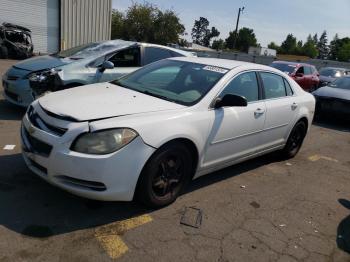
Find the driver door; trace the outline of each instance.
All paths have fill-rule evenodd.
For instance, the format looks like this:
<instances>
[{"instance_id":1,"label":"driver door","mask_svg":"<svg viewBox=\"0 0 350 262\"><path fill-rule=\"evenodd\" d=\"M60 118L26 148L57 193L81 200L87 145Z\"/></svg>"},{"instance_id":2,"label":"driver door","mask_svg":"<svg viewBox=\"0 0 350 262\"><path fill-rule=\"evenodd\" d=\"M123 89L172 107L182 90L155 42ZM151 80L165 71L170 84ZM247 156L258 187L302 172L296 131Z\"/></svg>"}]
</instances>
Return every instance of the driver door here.
<instances>
[{"instance_id":1,"label":"driver door","mask_svg":"<svg viewBox=\"0 0 350 262\"><path fill-rule=\"evenodd\" d=\"M98 67L96 74L98 82L105 82L115 80L120 77L124 75L128 74L140 68L141 64L141 56L139 47L131 47L117 52L112 55L108 60L114 64L114 69L107 69L102 72Z\"/></svg>"},{"instance_id":2,"label":"driver door","mask_svg":"<svg viewBox=\"0 0 350 262\"><path fill-rule=\"evenodd\" d=\"M225 88L219 96L221 98L226 94L233 94L240 95L246 98L248 102L247 107L227 107L215 109L210 112L213 116L214 120L209 137L207 148L203 162L205 168L215 167L217 165L224 164L255 153L260 143L265 120L265 103L260 100L261 96L261 90L258 83L256 72L246 72L235 77Z\"/></svg>"}]
</instances>

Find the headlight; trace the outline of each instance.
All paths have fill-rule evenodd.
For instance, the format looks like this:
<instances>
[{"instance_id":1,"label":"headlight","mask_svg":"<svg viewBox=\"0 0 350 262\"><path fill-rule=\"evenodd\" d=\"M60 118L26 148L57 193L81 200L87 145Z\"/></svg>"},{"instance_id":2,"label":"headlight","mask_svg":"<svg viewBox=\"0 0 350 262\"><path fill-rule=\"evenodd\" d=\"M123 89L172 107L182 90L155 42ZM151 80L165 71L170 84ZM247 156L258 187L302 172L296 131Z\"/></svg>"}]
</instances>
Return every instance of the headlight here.
<instances>
[{"instance_id":1,"label":"headlight","mask_svg":"<svg viewBox=\"0 0 350 262\"><path fill-rule=\"evenodd\" d=\"M35 82L42 82L46 80L47 78L47 76L42 73L33 73L29 75L28 78L30 81Z\"/></svg>"},{"instance_id":2,"label":"headlight","mask_svg":"<svg viewBox=\"0 0 350 262\"><path fill-rule=\"evenodd\" d=\"M124 129L113 129L101 131L90 133L86 133L80 136L76 139L72 145L71 150L82 153L89 154L95 154L99 155L112 153L120 149L130 143L134 138L138 136L138 135L135 131L131 129L126 128Z\"/></svg>"},{"instance_id":3,"label":"headlight","mask_svg":"<svg viewBox=\"0 0 350 262\"><path fill-rule=\"evenodd\" d=\"M61 69L51 68L53 69L43 71L35 72L28 75L28 79L33 82L42 82L47 80L48 76L54 75L61 71Z\"/></svg>"}]
</instances>

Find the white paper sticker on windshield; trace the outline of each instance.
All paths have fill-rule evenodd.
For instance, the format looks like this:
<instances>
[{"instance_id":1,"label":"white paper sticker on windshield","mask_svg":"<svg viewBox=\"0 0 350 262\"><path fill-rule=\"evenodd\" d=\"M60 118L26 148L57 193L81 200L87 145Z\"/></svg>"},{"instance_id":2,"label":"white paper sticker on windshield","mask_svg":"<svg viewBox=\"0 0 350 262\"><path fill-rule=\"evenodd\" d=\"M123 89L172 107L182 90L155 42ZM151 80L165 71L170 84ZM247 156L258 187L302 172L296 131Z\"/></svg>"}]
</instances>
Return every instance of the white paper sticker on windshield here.
<instances>
[{"instance_id":1,"label":"white paper sticker on windshield","mask_svg":"<svg viewBox=\"0 0 350 262\"><path fill-rule=\"evenodd\" d=\"M212 66L206 66L202 69L205 70L216 72L223 74L227 73L229 70L223 68Z\"/></svg>"}]
</instances>

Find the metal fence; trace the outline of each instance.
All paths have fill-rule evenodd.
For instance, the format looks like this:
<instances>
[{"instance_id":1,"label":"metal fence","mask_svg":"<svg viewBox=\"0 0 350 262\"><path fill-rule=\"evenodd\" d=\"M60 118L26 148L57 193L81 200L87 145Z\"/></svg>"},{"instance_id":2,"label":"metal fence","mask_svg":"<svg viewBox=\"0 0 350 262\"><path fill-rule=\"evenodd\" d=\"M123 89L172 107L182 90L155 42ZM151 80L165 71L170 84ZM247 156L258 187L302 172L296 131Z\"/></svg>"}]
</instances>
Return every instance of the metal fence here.
<instances>
[{"instance_id":1,"label":"metal fence","mask_svg":"<svg viewBox=\"0 0 350 262\"><path fill-rule=\"evenodd\" d=\"M226 52L219 52L221 51L216 52L202 51L191 50L192 52L196 52L199 57L209 57L226 59L235 60L260 64L266 65L270 65L274 61L279 59L275 57L263 56L251 55L246 53ZM335 61L330 60L311 59L305 61L291 60L288 61L295 62L302 62L314 65L318 69L325 67L339 67L350 68L350 63Z\"/></svg>"}]
</instances>

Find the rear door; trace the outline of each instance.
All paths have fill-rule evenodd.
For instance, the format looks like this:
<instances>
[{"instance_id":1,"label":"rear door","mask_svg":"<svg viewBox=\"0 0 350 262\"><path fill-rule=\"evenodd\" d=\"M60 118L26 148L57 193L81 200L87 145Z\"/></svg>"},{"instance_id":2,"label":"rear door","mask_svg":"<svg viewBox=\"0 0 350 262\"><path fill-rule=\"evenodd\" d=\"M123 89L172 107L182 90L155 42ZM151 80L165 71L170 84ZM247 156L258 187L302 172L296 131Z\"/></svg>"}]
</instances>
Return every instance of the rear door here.
<instances>
[{"instance_id":1,"label":"rear door","mask_svg":"<svg viewBox=\"0 0 350 262\"><path fill-rule=\"evenodd\" d=\"M298 105L292 89L288 81L280 75L268 72L259 72L264 92L266 111L266 117L264 127L264 131L261 138L260 149L265 149L272 148L284 144L287 138L295 119Z\"/></svg>"}]
</instances>

